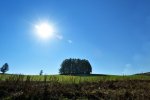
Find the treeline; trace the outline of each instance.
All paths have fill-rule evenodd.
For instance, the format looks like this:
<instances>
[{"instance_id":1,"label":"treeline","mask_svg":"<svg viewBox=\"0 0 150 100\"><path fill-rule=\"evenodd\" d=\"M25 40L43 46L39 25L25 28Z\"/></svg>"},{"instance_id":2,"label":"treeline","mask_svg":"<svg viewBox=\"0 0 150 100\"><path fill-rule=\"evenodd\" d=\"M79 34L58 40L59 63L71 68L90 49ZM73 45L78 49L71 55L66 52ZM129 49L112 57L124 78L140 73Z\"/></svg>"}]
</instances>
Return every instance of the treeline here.
<instances>
[{"instance_id":1,"label":"treeline","mask_svg":"<svg viewBox=\"0 0 150 100\"><path fill-rule=\"evenodd\" d=\"M88 60L84 59L75 59L69 58L71 59L66 59L62 62L61 67L59 70L59 73L62 74L90 74L92 72L92 68L91 65Z\"/></svg>"}]
</instances>

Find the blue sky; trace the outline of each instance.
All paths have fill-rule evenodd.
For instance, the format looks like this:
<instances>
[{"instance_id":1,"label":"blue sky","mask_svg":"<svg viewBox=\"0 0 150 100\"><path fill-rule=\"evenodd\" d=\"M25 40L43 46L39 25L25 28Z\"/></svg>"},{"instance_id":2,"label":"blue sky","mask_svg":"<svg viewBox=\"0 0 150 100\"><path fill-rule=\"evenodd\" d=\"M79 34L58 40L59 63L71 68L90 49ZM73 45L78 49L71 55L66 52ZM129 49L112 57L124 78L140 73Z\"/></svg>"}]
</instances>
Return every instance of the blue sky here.
<instances>
[{"instance_id":1,"label":"blue sky","mask_svg":"<svg viewBox=\"0 0 150 100\"><path fill-rule=\"evenodd\" d=\"M146 72L150 71L150 5L150 0L1 0L0 3L0 61L1 67L6 61L10 67L9 73L35 74L39 74L40 70L43 69L44 73L49 74L58 74L58 70L62 61L67 58L75 58L88 59L91 64L93 68L93 73L108 74L131 74L141 72ZM40 41L34 35L35 25L40 22L43 22L46 21L53 25L56 31L57 37L51 39L46 42Z\"/></svg>"}]
</instances>

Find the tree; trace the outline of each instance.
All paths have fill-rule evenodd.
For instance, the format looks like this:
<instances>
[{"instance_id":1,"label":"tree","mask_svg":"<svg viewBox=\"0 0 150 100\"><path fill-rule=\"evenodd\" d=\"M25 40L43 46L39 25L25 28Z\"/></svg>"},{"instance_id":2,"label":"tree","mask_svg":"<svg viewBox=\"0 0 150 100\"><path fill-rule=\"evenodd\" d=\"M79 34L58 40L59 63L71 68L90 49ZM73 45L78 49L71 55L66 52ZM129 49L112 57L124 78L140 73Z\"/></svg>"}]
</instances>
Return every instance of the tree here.
<instances>
[{"instance_id":1,"label":"tree","mask_svg":"<svg viewBox=\"0 0 150 100\"><path fill-rule=\"evenodd\" d=\"M9 70L9 66L6 62L1 68L0 70L4 75L5 73L6 72Z\"/></svg>"},{"instance_id":2,"label":"tree","mask_svg":"<svg viewBox=\"0 0 150 100\"><path fill-rule=\"evenodd\" d=\"M62 62L61 67L59 70L59 73L62 74L90 74L92 72L92 68L88 60L84 59L80 60L82 59L75 59L69 58L71 59L66 59Z\"/></svg>"},{"instance_id":3,"label":"tree","mask_svg":"<svg viewBox=\"0 0 150 100\"><path fill-rule=\"evenodd\" d=\"M43 70L41 70L39 74L39 75L43 75Z\"/></svg>"}]
</instances>

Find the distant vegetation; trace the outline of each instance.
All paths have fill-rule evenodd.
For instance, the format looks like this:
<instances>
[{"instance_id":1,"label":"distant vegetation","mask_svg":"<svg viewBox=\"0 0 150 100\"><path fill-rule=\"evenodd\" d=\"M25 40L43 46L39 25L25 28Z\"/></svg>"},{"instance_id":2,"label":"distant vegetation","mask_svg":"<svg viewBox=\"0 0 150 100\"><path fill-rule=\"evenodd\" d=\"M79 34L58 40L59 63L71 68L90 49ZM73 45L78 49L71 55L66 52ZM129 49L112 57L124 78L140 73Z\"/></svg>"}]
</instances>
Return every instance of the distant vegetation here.
<instances>
[{"instance_id":1,"label":"distant vegetation","mask_svg":"<svg viewBox=\"0 0 150 100\"><path fill-rule=\"evenodd\" d=\"M150 76L150 72L146 72L144 73L139 73L134 75L143 75Z\"/></svg>"},{"instance_id":2,"label":"distant vegetation","mask_svg":"<svg viewBox=\"0 0 150 100\"><path fill-rule=\"evenodd\" d=\"M66 59L62 62L61 67L59 70L59 73L62 74L67 74L65 75L72 74L70 75L77 74L90 74L92 72L92 68L91 65L88 60L82 59L84 60L79 59L75 59L69 58L71 59Z\"/></svg>"},{"instance_id":3,"label":"distant vegetation","mask_svg":"<svg viewBox=\"0 0 150 100\"><path fill-rule=\"evenodd\" d=\"M0 69L0 70L4 75L5 73L6 72L9 70L9 66L6 62Z\"/></svg>"},{"instance_id":4,"label":"distant vegetation","mask_svg":"<svg viewBox=\"0 0 150 100\"><path fill-rule=\"evenodd\" d=\"M40 70L40 71L39 75L43 75L43 70Z\"/></svg>"}]
</instances>

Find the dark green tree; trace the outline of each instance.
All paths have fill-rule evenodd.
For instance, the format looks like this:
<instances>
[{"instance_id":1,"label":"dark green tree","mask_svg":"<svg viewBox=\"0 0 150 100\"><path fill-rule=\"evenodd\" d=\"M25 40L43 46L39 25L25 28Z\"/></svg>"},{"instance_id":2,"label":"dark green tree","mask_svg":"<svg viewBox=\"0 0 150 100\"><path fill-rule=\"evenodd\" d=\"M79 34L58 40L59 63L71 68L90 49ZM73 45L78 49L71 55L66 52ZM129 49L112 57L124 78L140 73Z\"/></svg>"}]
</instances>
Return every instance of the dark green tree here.
<instances>
[{"instance_id":1,"label":"dark green tree","mask_svg":"<svg viewBox=\"0 0 150 100\"><path fill-rule=\"evenodd\" d=\"M4 75L5 73L6 72L9 70L9 66L6 62L1 68L0 70Z\"/></svg>"},{"instance_id":2,"label":"dark green tree","mask_svg":"<svg viewBox=\"0 0 150 100\"><path fill-rule=\"evenodd\" d=\"M69 58L71 59L66 59L62 62L61 67L59 70L59 73L62 74L90 74L92 72L92 68L88 60L84 59L83 60L79 59L75 59Z\"/></svg>"}]
</instances>

